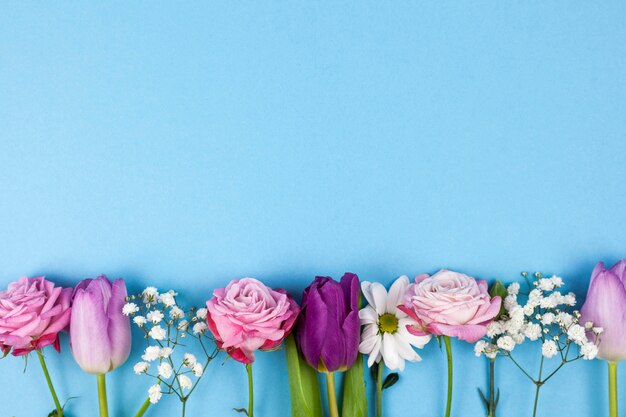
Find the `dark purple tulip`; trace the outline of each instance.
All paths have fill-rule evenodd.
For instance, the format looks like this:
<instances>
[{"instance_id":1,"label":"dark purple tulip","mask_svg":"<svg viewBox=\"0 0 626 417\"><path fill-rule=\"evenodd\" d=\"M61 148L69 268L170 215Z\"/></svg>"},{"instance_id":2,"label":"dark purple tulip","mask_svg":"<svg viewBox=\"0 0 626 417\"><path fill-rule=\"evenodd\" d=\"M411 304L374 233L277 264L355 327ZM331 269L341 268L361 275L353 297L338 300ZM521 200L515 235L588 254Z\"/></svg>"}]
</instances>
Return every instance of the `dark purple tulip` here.
<instances>
[{"instance_id":1,"label":"dark purple tulip","mask_svg":"<svg viewBox=\"0 0 626 417\"><path fill-rule=\"evenodd\" d=\"M599 337L598 354L599 358L615 362L626 359L626 259L623 259L607 270L602 262L599 262L593 270L586 300L581 310L581 323L591 321L595 327L602 327L603 331Z\"/></svg>"},{"instance_id":2,"label":"dark purple tulip","mask_svg":"<svg viewBox=\"0 0 626 417\"><path fill-rule=\"evenodd\" d=\"M360 324L358 314L358 306L360 290L358 275L346 272L339 283L329 277L316 277L312 284L304 290L303 295L301 316L298 322L295 335L298 346L308 364L321 372L343 371L351 367L357 358L360 335Z\"/></svg>"}]
</instances>

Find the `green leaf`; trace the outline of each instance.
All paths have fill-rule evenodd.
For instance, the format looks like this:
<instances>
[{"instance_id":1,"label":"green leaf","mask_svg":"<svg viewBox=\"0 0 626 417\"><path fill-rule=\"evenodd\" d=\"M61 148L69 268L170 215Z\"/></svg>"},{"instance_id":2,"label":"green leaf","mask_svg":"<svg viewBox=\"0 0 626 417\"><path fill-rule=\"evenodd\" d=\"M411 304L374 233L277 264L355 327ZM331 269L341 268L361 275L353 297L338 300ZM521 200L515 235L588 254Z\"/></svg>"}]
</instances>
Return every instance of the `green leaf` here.
<instances>
[{"instance_id":1,"label":"green leaf","mask_svg":"<svg viewBox=\"0 0 626 417\"><path fill-rule=\"evenodd\" d=\"M505 314L506 311L504 307L504 300L508 294L506 287L502 283L501 281L497 280L492 285L489 291L489 295L493 298L497 296L501 297L502 301L500 309L498 314L495 318L495 321L499 319L501 315Z\"/></svg>"},{"instance_id":2,"label":"green leaf","mask_svg":"<svg viewBox=\"0 0 626 417\"><path fill-rule=\"evenodd\" d=\"M358 354L357 358L353 366L345 373L343 397L342 417L367 417L368 413L368 407L365 386L365 372L362 354Z\"/></svg>"},{"instance_id":3,"label":"green leaf","mask_svg":"<svg viewBox=\"0 0 626 417\"><path fill-rule=\"evenodd\" d=\"M382 389L384 390L389 388L393 386L394 384L398 382L399 378L399 377L398 373L390 373L385 379L382 385Z\"/></svg>"},{"instance_id":4,"label":"green leaf","mask_svg":"<svg viewBox=\"0 0 626 417\"><path fill-rule=\"evenodd\" d=\"M285 345L291 397L291 413L292 417L323 417L318 379L317 378L317 371L310 367L298 352L293 335L290 335L286 340Z\"/></svg>"},{"instance_id":5,"label":"green leaf","mask_svg":"<svg viewBox=\"0 0 626 417\"><path fill-rule=\"evenodd\" d=\"M490 405L488 400L487 400L485 396L480 389L481 388L477 388L479 394L487 409L488 411L490 406Z\"/></svg>"}]
</instances>

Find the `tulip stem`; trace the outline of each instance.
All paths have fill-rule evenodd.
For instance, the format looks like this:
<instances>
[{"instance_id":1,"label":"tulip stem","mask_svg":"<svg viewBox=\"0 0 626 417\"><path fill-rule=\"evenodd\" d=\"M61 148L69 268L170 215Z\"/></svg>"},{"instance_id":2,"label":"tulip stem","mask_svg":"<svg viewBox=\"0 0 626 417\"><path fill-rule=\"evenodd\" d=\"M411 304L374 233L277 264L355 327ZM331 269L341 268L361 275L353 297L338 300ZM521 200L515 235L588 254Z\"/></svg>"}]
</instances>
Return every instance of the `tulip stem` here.
<instances>
[{"instance_id":1,"label":"tulip stem","mask_svg":"<svg viewBox=\"0 0 626 417\"><path fill-rule=\"evenodd\" d=\"M376 417L383 417L383 410L382 406L383 400L382 396L383 392L383 378L384 366L382 360L378 365L377 374L376 393L377 397L376 408Z\"/></svg>"},{"instance_id":2,"label":"tulip stem","mask_svg":"<svg viewBox=\"0 0 626 417\"><path fill-rule=\"evenodd\" d=\"M97 377L98 394L99 402L100 417L108 417L108 406L107 402L106 383L106 379L105 374L98 374Z\"/></svg>"},{"instance_id":3,"label":"tulip stem","mask_svg":"<svg viewBox=\"0 0 626 417\"><path fill-rule=\"evenodd\" d=\"M451 413L452 394L453 380L453 364L451 342L449 336L444 336L444 340L446 348L448 368L448 377L447 396L446 411L445 416L450 417Z\"/></svg>"},{"instance_id":4,"label":"tulip stem","mask_svg":"<svg viewBox=\"0 0 626 417\"><path fill-rule=\"evenodd\" d=\"M63 417L63 408L60 403L55 390L43 355L40 349L36 350L39 360L51 394L56 408L57 414L59 417Z\"/></svg>"},{"instance_id":5,"label":"tulip stem","mask_svg":"<svg viewBox=\"0 0 626 417\"><path fill-rule=\"evenodd\" d=\"M609 372L609 413L610 417L618 417L618 409L617 386L617 362L608 362Z\"/></svg>"},{"instance_id":6,"label":"tulip stem","mask_svg":"<svg viewBox=\"0 0 626 417\"><path fill-rule=\"evenodd\" d=\"M252 364L248 363L250 364L246 364L246 368L248 377L248 384L249 398L248 413L248 417L253 417L254 400L253 387L253 385Z\"/></svg>"},{"instance_id":7,"label":"tulip stem","mask_svg":"<svg viewBox=\"0 0 626 417\"><path fill-rule=\"evenodd\" d=\"M142 417L150 406L151 405L150 400L151 399L147 398L135 415L135 417Z\"/></svg>"},{"instance_id":8,"label":"tulip stem","mask_svg":"<svg viewBox=\"0 0 626 417\"><path fill-rule=\"evenodd\" d=\"M339 417L335 385L334 372L326 372L327 390L329 410L330 412L330 417Z\"/></svg>"}]
</instances>

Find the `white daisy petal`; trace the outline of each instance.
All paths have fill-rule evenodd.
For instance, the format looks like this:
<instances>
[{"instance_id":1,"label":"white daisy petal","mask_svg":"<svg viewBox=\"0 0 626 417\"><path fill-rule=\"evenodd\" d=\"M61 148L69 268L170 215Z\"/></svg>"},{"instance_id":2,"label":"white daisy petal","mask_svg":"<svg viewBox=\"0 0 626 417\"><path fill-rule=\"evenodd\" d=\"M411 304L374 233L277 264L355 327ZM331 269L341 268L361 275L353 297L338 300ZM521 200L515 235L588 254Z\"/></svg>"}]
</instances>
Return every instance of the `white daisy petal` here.
<instances>
[{"instance_id":1,"label":"white daisy petal","mask_svg":"<svg viewBox=\"0 0 626 417\"><path fill-rule=\"evenodd\" d=\"M375 341L375 342L374 346L369 354L368 361L368 367L370 367L376 362L377 362L380 355L380 350L382 345L382 341L380 337L377 337Z\"/></svg>"},{"instance_id":2,"label":"white daisy petal","mask_svg":"<svg viewBox=\"0 0 626 417\"><path fill-rule=\"evenodd\" d=\"M378 315L373 307L368 305L359 311L359 316L361 324L362 325L370 324L374 324L377 323L378 317Z\"/></svg>"},{"instance_id":3,"label":"white daisy petal","mask_svg":"<svg viewBox=\"0 0 626 417\"><path fill-rule=\"evenodd\" d=\"M391 286L387 296L386 304L387 312L390 313L395 314L397 310L398 305L402 304L404 295L409 284L409 280L408 276L404 275L395 280Z\"/></svg>"},{"instance_id":4,"label":"white daisy petal","mask_svg":"<svg viewBox=\"0 0 626 417\"><path fill-rule=\"evenodd\" d=\"M413 362L420 361L421 357L415 352L407 340L405 340L403 336L399 333L395 333L393 336L395 341L396 347L400 356L404 359Z\"/></svg>"},{"instance_id":5,"label":"white daisy petal","mask_svg":"<svg viewBox=\"0 0 626 417\"><path fill-rule=\"evenodd\" d=\"M372 306L375 310L375 306L374 299L371 292L371 287L372 283L368 281L362 281L361 284L361 290L364 296L367 301L368 305Z\"/></svg>"},{"instance_id":6,"label":"white daisy petal","mask_svg":"<svg viewBox=\"0 0 626 417\"><path fill-rule=\"evenodd\" d=\"M394 370L398 369L398 364L399 358L397 350L394 341L393 335L387 333L383 333L382 351L383 359L386 365L390 370Z\"/></svg>"},{"instance_id":7,"label":"white daisy petal","mask_svg":"<svg viewBox=\"0 0 626 417\"><path fill-rule=\"evenodd\" d=\"M406 326L411 324L414 322L410 319L400 319L399 324L398 333L410 344L418 348L423 348L431 339L432 335L417 336L410 333L406 328Z\"/></svg>"},{"instance_id":8,"label":"white daisy petal","mask_svg":"<svg viewBox=\"0 0 626 417\"><path fill-rule=\"evenodd\" d=\"M375 282L371 284L370 289L374 304L370 303L375 310L378 315L386 314L386 306L387 292L385 288L382 284Z\"/></svg>"}]
</instances>

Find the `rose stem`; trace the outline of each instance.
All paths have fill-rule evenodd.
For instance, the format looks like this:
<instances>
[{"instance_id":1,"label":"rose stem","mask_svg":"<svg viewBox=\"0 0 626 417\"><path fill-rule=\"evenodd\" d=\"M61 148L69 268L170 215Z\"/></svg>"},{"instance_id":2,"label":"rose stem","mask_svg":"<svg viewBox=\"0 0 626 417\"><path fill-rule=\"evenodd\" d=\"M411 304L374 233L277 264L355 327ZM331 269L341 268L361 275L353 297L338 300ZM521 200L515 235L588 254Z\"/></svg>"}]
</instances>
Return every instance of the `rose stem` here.
<instances>
[{"instance_id":1,"label":"rose stem","mask_svg":"<svg viewBox=\"0 0 626 417\"><path fill-rule=\"evenodd\" d=\"M377 417L382 417L383 413L382 408L382 399L383 387L382 389L383 381L383 374L384 368L382 360L378 365L377 374L376 395L377 393L376 413Z\"/></svg>"},{"instance_id":2,"label":"rose stem","mask_svg":"<svg viewBox=\"0 0 626 417\"><path fill-rule=\"evenodd\" d=\"M254 400L253 391L253 381L252 368L252 364L246 364L246 368L248 377L249 402L248 409L248 417L253 417Z\"/></svg>"},{"instance_id":3,"label":"rose stem","mask_svg":"<svg viewBox=\"0 0 626 417\"><path fill-rule=\"evenodd\" d=\"M40 349L36 350L42 369L48 385L50 391L59 417L63 417L63 409L59 401L47 368L44 357Z\"/></svg>"},{"instance_id":4,"label":"rose stem","mask_svg":"<svg viewBox=\"0 0 626 417\"><path fill-rule=\"evenodd\" d=\"M608 362L609 372L609 403L610 417L618 417L618 409L617 386L617 362Z\"/></svg>"},{"instance_id":5,"label":"rose stem","mask_svg":"<svg viewBox=\"0 0 626 417\"><path fill-rule=\"evenodd\" d=\"M105 374L97 374L97 381L98 393L99 403L100 417L108 417L107 393L106 392L106 379Z\"/></svg>"},{"instance_id":6,"label":"rose stem","mask_svg":"<svg viewBox=\"0 0 626 417\"><path fill-rule=\"evenodd\" d=\"M336 394L335 386L334 373L332 372L326 372L327 388L328 402L330 414L330 417L339 417Z\"/></svg>"},{"instance_id":7,"label":"rose stem","mask_svg":"<svg viewBox=\"0 0 626 417\"><path fill-rule=\"evenodd\" d=\"M447 398L446 411L445 416L450 417L451 413L452 392L453 376L453 371L452 352L450 339L448 336L444 336L444 340L446 348L448 367L448 383Z\"/></svg>"}]
</instances>

